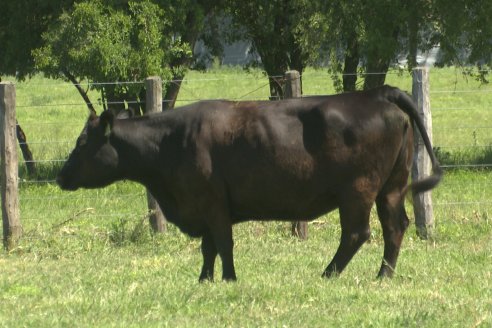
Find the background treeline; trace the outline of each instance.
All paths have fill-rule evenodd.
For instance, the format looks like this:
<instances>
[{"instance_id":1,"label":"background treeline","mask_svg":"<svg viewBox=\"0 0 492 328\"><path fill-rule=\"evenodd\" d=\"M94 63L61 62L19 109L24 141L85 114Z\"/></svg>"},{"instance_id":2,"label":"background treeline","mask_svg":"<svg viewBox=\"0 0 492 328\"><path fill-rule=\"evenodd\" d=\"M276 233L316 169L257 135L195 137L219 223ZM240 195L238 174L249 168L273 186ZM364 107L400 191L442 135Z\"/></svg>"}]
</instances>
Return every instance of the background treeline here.
<instances>
[{"instance_id":1,"label":"background treeline","mask_svg":"<svg viewBox=\"0 0 492 328\"><path fill-rule=\"evenodd\" d=\"M251 65L259 65L270 77L270 93L272 97L282 97L282 80L275 78L291 68L301 72L309 65L325 63L332 74L336 89L342 91L373 87L384 83L386 74L366 74L361 77L360 73L386 73L397 56L406 56L409 70L417 65L417 54L437 46L441 49L437 65L456 65L467 67L466 71L485 82L492 55L492 2L488 0L418 0L412 1L390 0L334 0L141 0L89 0L83 1L63 0L5 1L1 4L0 31L0 75L13 75L22 80L40 71L49 77L62 78L77 85L79 93L93 110L87 91L77 84L82 81L140 81L149 75L159 75L166 81L165 90L166 107L173 107L183 78L187 70L202 67L203 57L194 52L196 42L203 41L209 50L209 56L221 56L224 44L238 40L248 41L261 60ZM104 106L119 109L127 103L141 104L144 91L140 85L123 84L119 85L94 85Z\"/></svg>"}]
</instances>

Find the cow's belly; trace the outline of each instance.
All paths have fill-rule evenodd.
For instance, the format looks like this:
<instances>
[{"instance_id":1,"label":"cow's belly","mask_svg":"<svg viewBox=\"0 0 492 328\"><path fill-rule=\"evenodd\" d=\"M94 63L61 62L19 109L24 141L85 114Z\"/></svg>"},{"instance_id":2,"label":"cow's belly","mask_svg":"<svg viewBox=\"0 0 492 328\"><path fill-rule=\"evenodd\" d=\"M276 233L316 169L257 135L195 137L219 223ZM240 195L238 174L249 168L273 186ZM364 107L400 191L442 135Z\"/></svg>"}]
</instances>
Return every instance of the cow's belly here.
<instances>
[{"instance_id":1,"label":"cow's belly","mask_svg":"<svg viewBox=\"0 0 492 328\"><path fill-rule=\"evenodd\" d=\"M327 188L321 188L320 183L315 183L291 185L284 180L284 183L270 184L262 182L258 182L257 186L252 187L250 183L246 184L243 189L241 184L229 189L230 208L234 218L238 220L258 219L263 220L294 220L298 219L309 220L314 219L338 207L338 195L333 189Z\"/></svg>"},{"instance_id":2,"label":"cow's belly","mask_svg":"<svg viewBox=\"0 0 492 328\"><path fill-rule=\"evenodd\" d=\"M312 204L308 206L303 205L297 206L278 204L278 206L272 206L273 204L268 204L265 206L249 206L243 207L244 204L239 204L231 209L233 221L262 220L273 220L286 221L303 220L308 221L313 220L337 208L337 204L332 201L327 201L322 203Z\"/></svg>"}]
</instances>

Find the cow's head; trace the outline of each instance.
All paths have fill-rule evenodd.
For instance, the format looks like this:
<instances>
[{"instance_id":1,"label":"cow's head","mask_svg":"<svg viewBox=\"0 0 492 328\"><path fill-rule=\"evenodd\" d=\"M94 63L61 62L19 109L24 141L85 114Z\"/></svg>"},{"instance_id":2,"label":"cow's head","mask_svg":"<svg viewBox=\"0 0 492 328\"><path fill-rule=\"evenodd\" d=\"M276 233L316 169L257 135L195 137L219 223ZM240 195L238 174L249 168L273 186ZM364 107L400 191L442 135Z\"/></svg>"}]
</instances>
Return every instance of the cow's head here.
<instances>
[{"instance_id":1,"label":"cow's head","mask_svg":"<svg viewBox=\"0 0 492 328\"><path fill-rule=\"evenodd\" d=\"M76 145L57 177L57 182L60 187L65 190L75 190L79 188L97 188L106 186L118 179L118 154L114 147L110 144L111 131L114 121L114 114L109 111L104 111L100 117L92 113L89 118L81 134L77 140Z\"/></svg>"}]
</instances>

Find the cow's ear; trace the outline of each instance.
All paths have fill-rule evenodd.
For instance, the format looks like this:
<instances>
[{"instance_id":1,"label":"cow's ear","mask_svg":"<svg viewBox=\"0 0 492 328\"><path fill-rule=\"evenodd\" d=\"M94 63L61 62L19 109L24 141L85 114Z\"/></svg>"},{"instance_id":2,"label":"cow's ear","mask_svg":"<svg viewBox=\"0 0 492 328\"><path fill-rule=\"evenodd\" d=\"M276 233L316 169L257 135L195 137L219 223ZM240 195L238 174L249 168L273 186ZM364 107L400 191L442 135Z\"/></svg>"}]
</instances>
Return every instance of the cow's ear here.
<instances>
[{"instance_id":1,"label":"cow's ear","mask_svg":"<svg viewBox=\"0 0 492 328\"><path fill-rule=\"evenodd\" d=\"M114 115L110 110L106 110L100 115L99 119L100 125L103 130L106 137L110 137L109 136L113 127L114 119Z\"/></svg>"}]
</instances>

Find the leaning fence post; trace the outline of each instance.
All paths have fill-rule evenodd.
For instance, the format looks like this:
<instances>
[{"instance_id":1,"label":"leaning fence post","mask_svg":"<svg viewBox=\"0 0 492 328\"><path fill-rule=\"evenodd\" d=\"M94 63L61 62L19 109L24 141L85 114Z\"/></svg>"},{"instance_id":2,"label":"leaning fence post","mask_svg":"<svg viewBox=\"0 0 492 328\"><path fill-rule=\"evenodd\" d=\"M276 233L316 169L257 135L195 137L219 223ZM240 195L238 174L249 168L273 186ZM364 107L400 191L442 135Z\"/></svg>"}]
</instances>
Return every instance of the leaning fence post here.
<instances>
[{"instance_id":1,"label":"leaning fence post","mask_svg":"<svg viewBox=\"0 0 492 328\"><path fill-rule=\"evenodd\" d=\"M294 70L285 72L285 83L284 98L298 98L302 97L301 82L300 72ZM297 221L292 223L292 234L302 239L307 239L308 235L308 226L306 221Z\"/></svg>"},{"instance_id":2,"label":"leaning fence post","mask_svg":"<svg viewBox=\"0 0 492 328\"><path fill-rule=\"evenodd\" d=\"M413 70L412 96L417 105L418 111L423 120L425 128L431 141L432 139L432 122L430 106L430 97L429 92L430 88L429 81L429 68L418 68ZM413 203L416 227L418 236L423 239L431 238L433 233L434 222L431 192L427 191L413 196ZM432 164L419 133L417 128L415 130L414 138L415 149L412 173L412 180L419 180L431 174Z\"/></svg>"},{"instance_id":3,"label":"leaning fence post","mask_svg":"<svg viewBox=\"0 0 492 328\"><path fill-rule=\"evenodd\" d=\"M8 82L0 82L0 132L1 180L2 216L3 222L3 243L6 250L10 250L15 247L22 234L22 228L19 215L18 184L18 163L16 133L16 124L15 103L16 99L15 84Z\"/></svg>"},{"instance_id":4,"label":"leaning fence post","mask_svg":"<svg viewBox=\"0 0 492 328\"><path fill-rule=\"evenodd\" d=\"M162 82L161 78L157 76L149 77L145 80L146 96L146 100L145 113L162 112ZM148 207L150 215L149 220L151 226L155 232L164 232L166 229L166 220L157 202L148 190L147 191Z\"/></svg>"}]
</instances>

